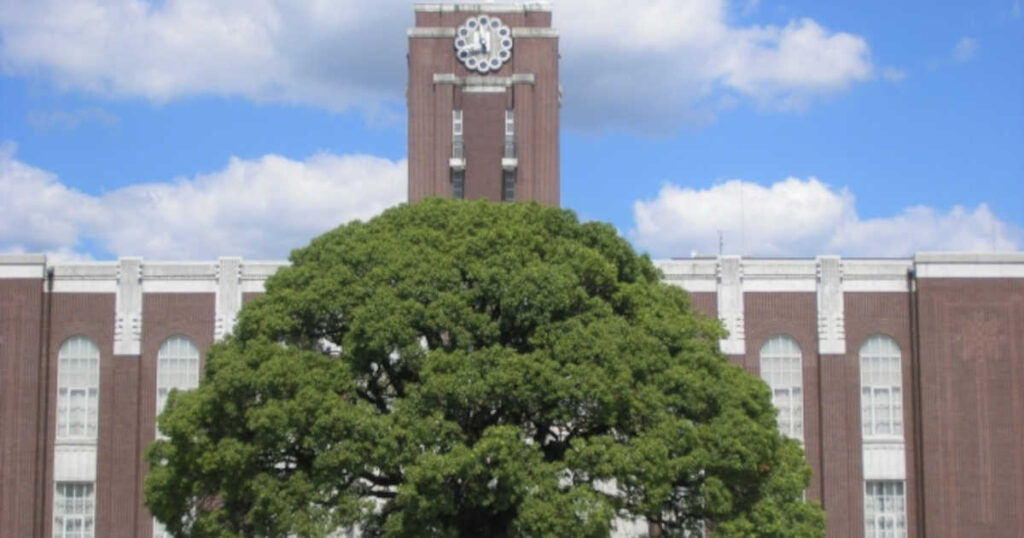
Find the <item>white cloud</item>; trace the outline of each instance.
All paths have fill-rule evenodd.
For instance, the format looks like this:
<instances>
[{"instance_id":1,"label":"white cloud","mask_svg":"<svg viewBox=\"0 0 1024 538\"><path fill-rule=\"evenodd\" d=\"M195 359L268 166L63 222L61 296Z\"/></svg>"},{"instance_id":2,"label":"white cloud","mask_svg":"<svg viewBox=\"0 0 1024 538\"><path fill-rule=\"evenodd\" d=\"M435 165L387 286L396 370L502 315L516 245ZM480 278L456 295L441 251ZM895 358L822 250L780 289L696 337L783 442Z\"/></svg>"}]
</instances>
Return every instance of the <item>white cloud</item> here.
<instances>
[{"instance_id":1,"label":"white cloud","mask_svg":"<svg viewBox=\"0 0 1024 538\"><path fill-rule=\"evenodd\" d=\"M97 107L86 107L69 111L59 110L35 110L27 112L26 119L28 125L37 131L72 130L83 124L95 122L107 126L112 126L118 124L120 119L117 115Z\"/></svg>"},{"instance_id":2,"label":"white cloud","mask_svg":"<svg viewBox=\"0 0 1024 538\"><path fill-rule=\"evenodd\" d=\"M857 215L854 195L845 189L836 190L812 177L807 179L789 178L767 187L739 180L731 180L706 189L694 189L665 184L655 199L634 201L634 229L631 233L637 246L657 256L685 256L694 252L704 255L718 254L718 232L723 234L726 253L762 256L810 256L829 253L850 256L907 256L916 251L935 250L1003 251L1020 249L1024 244L1024 231L998 219L984 203L972 209L957 206L945 211L923 206L910 207L891 217L863 219Z\"/></svg>"},{"instance_id":3,"label":"white cloud","mask_svg":"<svg viewBox=\"0 0 1024 538\"><path fill-rule=\"evenodd\" d=\"M385 101L401 99L405 42L403 30L413 20L409 3L396 1L348 0L342 5L327 1L239 0L212 2L205 0L170 0L154 3L138 0L10 0L0 12L0 31L3 35L2 64L7 72L33 74L42 69L58 86L116 96L141 96L158 101L203 94L244 96L252 100L308 104L333 110L356 106L373 109Z\"/></svg>"},{"instance_id":4,"label":"white cloud","mask_svg":"<svg viewBox=\"0 0 1024 538\"><path fill-rule=\"evenodd\" d=\"M958 62L965 62L974 57L978 49L978 44L977 40L967 37L963 37L955 44L952 54L953 59Z\"/></svg>"},{"instance_id":5,"label":"white cloud","mask_svg":"<svg viewBox=\"0 0 1024 538\"><path fill-rule=\"evenodd\" d=\"M894 67L887 67L881 70L881 74L882 78L890 82L897 83L902 82L906 78L907 74L905 71Z\"/></svg>"},{"instance_id":6,"label":"white cloud","mask_svg":"<svg viewBox=\"0 0 1024 538\"><path fill-rule=\"evenodd\" d=\"M1015 0L1012 5L1010 10L1010 14L1011 18L1016 19L1020 19L1022 10L1020 0Z\"/></svg>"},{"instance_id":7,"label":"white cloud","mask_svg":"<svg viewBox=\"0 0 1024 538\"><path fill-rule=\"evenodd\" d=\"M635 0L626 6L617 0L562 0L556 5L556 24L563 34L563 63L566 117L570 125L579 127L672 128L679 124L710 119L724 104L731 104L740 98L770 109L802 108L818 97L832 94L875 75L869 47L864 38L848 33L831 31L810 18L796 19L783 26L736 25L730 21L729 4L723 0Z\"/></svg>"},{"instance_id":8,"label":"white cloud","mask_svg":"<svg viewBox=\"0 0 1024 538\"><path fill-rule=\"evenodd\" d=\"M28 165L14 159L15 145L6 142L0 148L0 191L3 195L0 199L0 247L9 252L58 251L65 247L72 246L78 241L80 224L97 220L103 210L95 198L63 186L53 174Z\"/></svg>"},{"instance_id":9,"label":"white cloud","mask_svg":"<svg viewBox=\"0 0 1024 538\"><path fill-rule=\"evenodd\" d=\"M405 74L405 29L413 23L412 9L408 0L347 0L342 4L320 0L166 0L155 4L139 0L8 0L0 12L0 61L6 73L47 76L60 87L118 97L135 96L161 101L196 95L243 96L254 101L300 103L333 110L357 107L376 117L401 100ZM738 97L772 109L802 107L817 97L838 91L871 77L874 71L867 42L857 35L833 31L810 19L794 20L783 26L740 25L730 20L733 12L756 8L757 2L730 3L726 0L634 0L627 5L618 0L559 0L554 6L555 24L561 33L567 125L579 127L672 128L712 117L723 101L732 102Z\"/></svg>"},{"instance_id":10,"label":"white cloud","mask_svg":"<svg viewBox=\"0 0 1024 538\"><path fill-rule=\"evenodd\" d=\"M0 192L6 193L0 202L0 252L52 252L65 259L85 255L83 244L92 244L117 255L138 255L159 259L200 259L235 254L253 258L284 258L292 248L304 245L314 236L348 220L369 218L405 199L406 163L362 155L317 154L301 162L270 154L255 160L232 159L223 170L162 183L137 184L94 197L64 186L55 175L16 160L13 145L7 144L0 153Z\"/></svg>"}]
</instances>

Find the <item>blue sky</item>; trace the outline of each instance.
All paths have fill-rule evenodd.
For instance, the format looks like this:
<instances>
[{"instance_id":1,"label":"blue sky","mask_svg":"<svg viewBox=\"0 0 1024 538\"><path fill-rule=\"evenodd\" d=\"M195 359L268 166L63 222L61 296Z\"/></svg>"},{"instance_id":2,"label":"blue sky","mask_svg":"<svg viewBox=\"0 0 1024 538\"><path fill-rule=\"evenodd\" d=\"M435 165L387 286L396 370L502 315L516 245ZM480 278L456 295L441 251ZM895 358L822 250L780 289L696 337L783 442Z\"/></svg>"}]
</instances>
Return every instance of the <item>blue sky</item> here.
<instances>
[{"instance_id":1,"label":"blue sky","mask_svg":"<svg viewBox=\"0 0 1024 538\"><path fill-rule=\"evenodd\" d=\"M718 253L721 232L724 252L764 256L905 256L919 250L1019 250L1024 247L1024 19L1020 0L964 2L818 2L637 0L632 2L560 0L553 3L555 25L562 34L562 204L586 219L610 222L639 249L660 257ZM405 30L412 22L410 2L356 0L332 2L255 0L242 2L99 0L1 0L0 40L0 252L45 252L59 259L106 259L137 254L156 259L215 258L218 254L280 259L315 235L352 218L365 219L405 199Z\"/></svg>"}]
</instances>

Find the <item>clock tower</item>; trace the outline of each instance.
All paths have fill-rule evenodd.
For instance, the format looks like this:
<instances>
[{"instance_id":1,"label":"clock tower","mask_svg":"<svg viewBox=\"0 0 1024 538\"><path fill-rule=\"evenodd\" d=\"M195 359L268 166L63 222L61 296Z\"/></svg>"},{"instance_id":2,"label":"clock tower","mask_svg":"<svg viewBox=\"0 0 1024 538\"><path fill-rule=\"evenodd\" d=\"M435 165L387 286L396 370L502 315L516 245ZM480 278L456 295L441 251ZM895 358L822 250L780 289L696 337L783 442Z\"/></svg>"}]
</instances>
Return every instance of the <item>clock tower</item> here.
<instances>
[{"instance_id":1,"label":"clock tower","mask_svg":"<svg viewBox=\"0 0 1024 538\"><path fill-rule=\"evenodd\" d=\"M559 205L559 175L558 131L560 91L558 81L558 34L551 26L551 10L547 4L420 4L415 6L415 26L409 29L408 77L408 196L410 203L431 196L502 201L533 200L550 205Z\"/></svg>"}]
</instances>

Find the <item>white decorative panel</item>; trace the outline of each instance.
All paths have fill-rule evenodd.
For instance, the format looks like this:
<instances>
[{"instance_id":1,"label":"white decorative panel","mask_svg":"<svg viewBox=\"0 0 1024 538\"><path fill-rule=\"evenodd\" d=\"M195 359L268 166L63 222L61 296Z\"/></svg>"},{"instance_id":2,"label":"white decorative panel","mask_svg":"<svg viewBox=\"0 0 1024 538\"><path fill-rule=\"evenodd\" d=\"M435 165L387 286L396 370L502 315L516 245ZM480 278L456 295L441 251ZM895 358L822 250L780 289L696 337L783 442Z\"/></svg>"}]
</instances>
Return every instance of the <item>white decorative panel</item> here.
<instances>
[{"instance_id":1,"label":"white decorative panel","mask_svg":"<svg viewBox=\"0 0 1024 538\"><path fill-rule=\"evenodd\" d=\"M906 475L905 464L905 449L903 443L865 443L863 453L863 471L865 480L879 480L883 479L898 480L904 480Z\"/></svg>"},{"instance_id":2,"label":"white decorative panel","mask_svg":"<svg viewBox=\"0 0 1024 538\"><path fill-rule=\"evenodd\" d=\"M817 321L819 350L819 354L845 355L846 349L844 319L844 303L841 266L839 257L834 256L818 257L817 314Z\"/></svg>"},{"instance_id":3,"label":"white decorative panel","mask_svg":"<svg viewBox=\"0 0 1024 538\"><path fill-rule=\"evenodd\" d=\"M96 447L83 445L57 445L55 449L54 472L54 481L59 482L93 482L96 477Z\"/></svg>"},{"instance_id":4,"label":"white decorative panel","mask_svg":"<svg viewBox=\"0 0 1024 538\"><path fill-rule=\"evenodd\" d=\"M116 299L116 311L114 341L114 355L141 355L142 305L142 258L121 258L118 265Z\"/></svg>"},{"instance_id":5,"label":"white decorative panel","mask_svg":"<svg viewBox=\"0 0 1024 538\"><path fill-rule=\"evenodd\" d=\"M241 286L242 266L241 258L226 258L219 258L217 278L216 314L215 339L219 340L232 332L242 303L242 290Z\"/></svg>"},{"instance_id":6,"label":"white decorative panel","mask_svg":"<svg viewBox=\"0 0 1024 538\"><path fill-rule=\"evenodd\" d=\"M744 306L742 282L741 258L737 256L723 256L719 258L718 275L717 307L719 317L729 334L726 339L720 340L720 347L723 353L730 355L745 355Z\"/></svg>"}]
</instances>

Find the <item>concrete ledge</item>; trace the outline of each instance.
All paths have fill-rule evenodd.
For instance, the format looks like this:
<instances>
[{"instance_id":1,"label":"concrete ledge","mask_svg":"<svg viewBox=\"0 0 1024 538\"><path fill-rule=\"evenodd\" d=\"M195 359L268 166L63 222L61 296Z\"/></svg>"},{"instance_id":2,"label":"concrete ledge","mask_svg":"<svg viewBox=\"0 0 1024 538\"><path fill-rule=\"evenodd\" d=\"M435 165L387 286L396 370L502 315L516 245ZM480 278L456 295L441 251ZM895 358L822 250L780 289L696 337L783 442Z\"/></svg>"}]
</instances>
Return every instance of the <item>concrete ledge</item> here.
<instances>
[{"instance_id":1,"label":"concrete ledge","mask_svg":"<svg viewBox=\"0 0 1024 538\"><path fill-rule=\"evenodd\" d=\"M41 254L0 254L0 265L21 265L42 264L46 264L46 256Z\"/></svg>"},{"instance_id":2,"label":"concrete ledge","mask_svg":"<svg viewBox=\"0 0 1024 538\"><path fill-rule=\"evenodd\" d=\"M551 4L547 2L531 2L519 4L514 3L492 4L474 4L470 3L462 4L421 3L413 5L416 12L437 13L447 13L462 12L473 13L477 12L490 13L516 13L539 12L552 12Z\"/></svg>"},{"instance_id":3,"label":"concrete ledge","mask_svg":"<svg viewBox=\"0 0 1024 538\"><path fill-rule=\"evenodd\" d=\"M0 279L44 279L46 270L46 257L43 255L29 254L17 254L13 255L0 255Z\"/></svg>"},{"instance_id":4,"label":"concrete ledge","mask_svg":"<svg viewBox=\"0 0 1024 538\"><path fill-rule=\"evenodd\" d=\"M410 38L454 38L456 29L448 27L415 27L407 29L407 36Z\"/></svg>"},{"instance_id":5,"label":"concrete ledge","mask_svg":"<svg viewBox=\"0 0 1024 538\"><path fill-rule=\"evenodd\" d=\"M1024 252L921 252L915 254L913 259L915 263L947 263L988 264L1001 263L1024 264Z\"/></svg>"},{"instance_id":6,"label":"concrete ledge","mask_svg":"<svg viewBox=\"0 0 1024 538\"><path fill-rule=\"evenodd\" d=\"M454 39L455 35L456 29L452 27L414 27L406 29L408 38L450 38ZM553 28L541 27L512 27L511 30L513 39L529 39L534 38L551 39L558 38L559 34L557 30Z\"/></svg>"},{"instance_id":7,"label":"concrete ledge","mask_svg":"<svg viewBox=\"0 0 1024 538\"><path fill-rule=\"evenodd\" d=\"M936 252L932 253L917 253L914 258L914 267L916 276L921 279L932 278L1024 278L1024 253L975 253Z\"/></svg>"},{"instance_id":8,"label":"concrete ledge","mask_svg":"<svg viewBox=\"0 0 1024 538\"><path fill-rule=\"evenodd\" d=\"M432 80L434 84L448 84L467 87L467 91L472 91L473 88L480 87L499 87L503 89L514 85L521 84L531 85L535 83L535 75L531 73L524 73L514 74L510 76L475 76L460 77L452 73L434 73Z\"/></svg>"}]
</instances>

